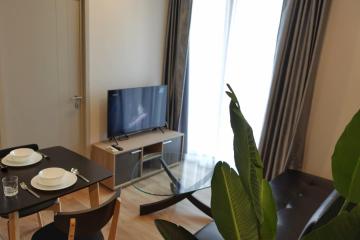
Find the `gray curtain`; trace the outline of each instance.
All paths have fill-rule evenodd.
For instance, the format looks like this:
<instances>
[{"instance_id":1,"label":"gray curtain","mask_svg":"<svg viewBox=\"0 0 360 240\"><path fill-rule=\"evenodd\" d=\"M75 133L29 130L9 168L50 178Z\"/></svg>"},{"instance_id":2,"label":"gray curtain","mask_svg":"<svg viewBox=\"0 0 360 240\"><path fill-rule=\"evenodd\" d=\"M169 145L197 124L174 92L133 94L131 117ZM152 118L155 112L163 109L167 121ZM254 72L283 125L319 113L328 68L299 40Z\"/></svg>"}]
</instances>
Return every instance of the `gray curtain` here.
<instances>
[{"instance_id":1,"label":"gray curtain","mask_svg":"<svg viewBox=\"0 0 360 240\"><path fill-rule=\"evenodd\" d=\"M272 86L270 92L269 100L259 147L261 155L265 165L265 174L268 180L273 178L288 168L301 168L303 159L305 140L312 99L316 71L322 42L322 38L330 5L331 0L285 0L283 6L278 35L275 57Z\"/></svg>"},{"instance_id":2,"label":"gray curtain","mask_svg":"<svg viewBox=\"0 0 360 240\"><path fill-rule=\"evenodd\" d=\"M167 119L169 128L178 131L183 131L186 135L187 125L187 112L188 66L188 44L190 27L192 4L192 0L170 0L169 3L167 29L164 62L163 83L168 85L168 104Z\"/></svg>"}]
</instances>

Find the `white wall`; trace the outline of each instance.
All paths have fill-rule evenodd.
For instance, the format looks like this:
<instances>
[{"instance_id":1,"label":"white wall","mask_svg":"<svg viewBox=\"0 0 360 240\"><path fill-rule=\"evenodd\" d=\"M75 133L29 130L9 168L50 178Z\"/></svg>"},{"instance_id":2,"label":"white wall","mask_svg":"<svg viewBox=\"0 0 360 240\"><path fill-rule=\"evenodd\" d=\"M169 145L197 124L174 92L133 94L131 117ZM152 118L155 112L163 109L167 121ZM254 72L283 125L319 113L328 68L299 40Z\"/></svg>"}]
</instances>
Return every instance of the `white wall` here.
<instances>
[{"instance_id":1,"label":"white wall","mask_svg":"<svg viewBox=\"0 0 360 240\"><path fill-rule=\"evenodd\" d=\"M106 139L107 123L107 90L112 89L157 85L161 83L164 44L168 2L168 0L88 0L86 9L87 37L87 72L89 104L89 141L92 143Z\"/></svg>"},{"instance_id":2,"label":"white wall","mask_svg":"<svg viewBox=\"0 0 360 240\"><path fill-rule=\"evenodd\" d=\"M360 16L359 12L360 6L360 1L356 0L334 0L331 8L318 70L307 136L304 163L303 170L310 173L328 178L331 178L331 157L337 140L348 122L360 107Z\"/></svg>"}]
</instances>

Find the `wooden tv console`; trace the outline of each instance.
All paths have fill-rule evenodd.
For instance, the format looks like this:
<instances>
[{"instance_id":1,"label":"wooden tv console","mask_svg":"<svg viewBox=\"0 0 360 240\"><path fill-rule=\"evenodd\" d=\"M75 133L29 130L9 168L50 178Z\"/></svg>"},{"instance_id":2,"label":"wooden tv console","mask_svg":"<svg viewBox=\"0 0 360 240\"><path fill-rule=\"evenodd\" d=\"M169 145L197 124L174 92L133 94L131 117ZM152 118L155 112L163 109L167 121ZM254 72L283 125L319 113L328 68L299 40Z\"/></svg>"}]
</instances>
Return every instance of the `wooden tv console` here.
<instances>
[{"instance_id":1,"label":"wooden tv console","mask_svg":"<svg viewBox=\"0 0 360 240\"><path fill-rule=\"evenodd\" d=\"M154 174L163 170L160 164L154 164L154 160L160 157L165 153L183 153L183 133L167 130L163 132L157 130L154 131L136 134L129 137L130 138L119 142L119 146L124 149L121 151L114 151L109 148L114 142L112 141L105 141L93 144L91 148L91 159L94 160L113 173L113 177L102 182L103 185L113 190L130 184L133 182Z\"/></svg>"}]
</instances>

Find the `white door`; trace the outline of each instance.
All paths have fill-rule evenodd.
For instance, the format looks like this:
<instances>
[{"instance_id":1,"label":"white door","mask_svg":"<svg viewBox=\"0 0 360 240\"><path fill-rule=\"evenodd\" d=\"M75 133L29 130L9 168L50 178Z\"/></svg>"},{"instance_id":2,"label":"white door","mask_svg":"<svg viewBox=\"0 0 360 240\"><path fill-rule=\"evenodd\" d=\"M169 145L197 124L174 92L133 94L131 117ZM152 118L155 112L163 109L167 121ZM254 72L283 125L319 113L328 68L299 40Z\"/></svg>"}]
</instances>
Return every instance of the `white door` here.
<instances>
[{"instance_id":1,"label":"white door","mask_svg":"<svg viewBox=\"0 0 360 240\"><path fill-rule=\"evenodd\" d=\"M57 145L61 145L79 152L83 150L82 110L83 106L75 107L74 96L82 96L81 67L81 42L80 0L0 0L0 118L0 125L1 147L32 143L37 143L42 148Z\"/></svg>"}]
</instances>

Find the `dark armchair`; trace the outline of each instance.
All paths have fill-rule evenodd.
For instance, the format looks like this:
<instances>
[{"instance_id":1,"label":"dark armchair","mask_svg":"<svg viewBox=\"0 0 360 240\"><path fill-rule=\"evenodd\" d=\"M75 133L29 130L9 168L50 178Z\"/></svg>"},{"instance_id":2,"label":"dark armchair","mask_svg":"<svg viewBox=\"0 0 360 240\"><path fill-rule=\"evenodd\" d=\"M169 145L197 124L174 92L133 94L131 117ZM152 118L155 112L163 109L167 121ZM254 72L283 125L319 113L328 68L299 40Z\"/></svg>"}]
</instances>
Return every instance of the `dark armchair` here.
<instances>
[{"instance_id":1,"label":"dark armchair","mask_svg":"<svg viewBox=\"0 0 360 240\"><path fill-rule=\"evenodd\" d=\"M296 240L316 226L316 224L320 224L326 219L327 214L331 214L333 208L338 208L339 204L341 207L341 200L337 194L333 190L333 186L331 181L295 170L288 170L270 182L277 207L278 222L277 231L277 240ZM211 222L196 233L196 237L200 240L221 240L223 239L218 231L214 222Z\"/></svg>"}]
</instances>

